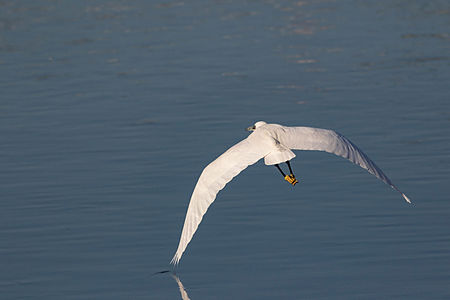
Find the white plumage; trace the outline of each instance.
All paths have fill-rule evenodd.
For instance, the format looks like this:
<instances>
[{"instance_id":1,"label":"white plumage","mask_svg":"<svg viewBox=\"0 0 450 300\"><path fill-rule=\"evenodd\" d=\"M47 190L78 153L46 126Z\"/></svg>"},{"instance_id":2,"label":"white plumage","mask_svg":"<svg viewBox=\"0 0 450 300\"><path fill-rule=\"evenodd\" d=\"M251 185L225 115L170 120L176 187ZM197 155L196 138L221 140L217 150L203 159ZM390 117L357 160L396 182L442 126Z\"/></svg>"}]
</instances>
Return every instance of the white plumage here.
<instances>
[{"instance_id":1,"label":"white plumage","mask_svg":"<svg viewBox=\"0 0 450 300\"><path fill-rule=\"evenodd\" d=\"M254 131L245 139L233 146L206 167L201 174L193 192L188 208L178 248L171 263L177 265L188 244L192 238L208 208L214 200L218 192L230 181L248 166L256 163L259 159L264 158L265 164L270 165L279 164L290 160L296 156L291 150L314 150L328 152L345 158L365 169L399 192L407 202L411 203L407 196L398 189L374 162L353 143L341 134L331 130L307 127L289 127L276 124L270 124L260 121L248 130Z\"/></svg>"}]
</instances>

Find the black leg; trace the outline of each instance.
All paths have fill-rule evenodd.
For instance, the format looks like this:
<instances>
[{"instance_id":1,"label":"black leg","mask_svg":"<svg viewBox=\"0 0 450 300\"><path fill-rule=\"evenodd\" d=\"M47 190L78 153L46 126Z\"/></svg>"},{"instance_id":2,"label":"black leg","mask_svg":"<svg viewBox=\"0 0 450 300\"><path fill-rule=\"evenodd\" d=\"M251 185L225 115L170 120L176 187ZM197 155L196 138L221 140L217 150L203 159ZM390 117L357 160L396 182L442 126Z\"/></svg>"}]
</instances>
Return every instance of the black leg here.
<instances>
[{"instance_id":1,"label":"black leg","mask_svg":"<svg viewBox=\"0 0 450 300\"><path fill-rule=\"evenodd\" d=\"M285 175L285 174L282 170L278 164L275 164L275 165L282 175L286 181L293 185L294 186L298 181L293 174L289 161L286 161L286 162L288 166L290 171L290 175Z\"/></svg>"},{"instance_id":2,"label":"black leg","mask_svg":"<svg viewBox=\"0 0 450 300\"><path fill-rule=\"evenodd\" d=\"M285 174L281 169L278 164L275 164L275 165L282 175L283 177L287 176Z\"/></svg>"},{"instance_id":3,"label":"black leg","mask_svg":"<svg viewBox=\"0 0 450 300\"><path fill-rule=\"evenodd\" d=\"M291 167L290 162L288 161L286 161L286 165L287 164L291 175L294 175L292 170Z\"/></svg>"}]
</instances>

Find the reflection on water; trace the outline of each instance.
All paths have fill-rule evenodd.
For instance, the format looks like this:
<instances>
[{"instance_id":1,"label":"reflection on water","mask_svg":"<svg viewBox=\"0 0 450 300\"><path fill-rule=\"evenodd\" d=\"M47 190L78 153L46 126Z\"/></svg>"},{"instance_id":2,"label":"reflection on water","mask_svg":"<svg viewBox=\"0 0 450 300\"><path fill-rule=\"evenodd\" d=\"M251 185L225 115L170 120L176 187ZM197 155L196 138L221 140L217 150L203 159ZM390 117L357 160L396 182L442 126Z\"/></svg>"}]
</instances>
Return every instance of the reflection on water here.
<instances>
[{"instance_id":1,"label":"reflection on water","mask_svg":"<svg viewBox=\"0 0 450 300\"><path fill-rule=\"evenodd\" d=\"M167 270L163 271L162 271L154 273L153 276L157 275L168 274L174 279L178 286L179 290L182 300L190 300L190 299L187 292L180 279L175 272Z\"/></svg>"},{"instance_id":2,"label":"reflection on water","mask_svg":"<svg viewBox=\"0 0 450 300\"><path fill-rule=\"evenodd\" d=\"M449 299L450 231L449 187L450 137L448 89L449 67L449 0L395 0L363 1L307 0L219 1L105 1L0 1L0 267L1 299L113 299L171 299L180 295L171 279L146 281L148 269L167 269L192 189L205 163L244 137L243 127L262 118L275 123L331 128L345 132L375 160L385 162L381 167L418 202L406 210L384 186L343 162L311 153L302 153L294 166L302 171L304 184L293 192L271 177L262 164L246 170L208 213L193 250L181 267L191 295L204 299L280 299L393 299Z\"/></svg>"},{"instance_id":3,"label":"reflection on water","mask_svg":"<svg viewBox=\"0 0 450 300\"><path fill-rule=\"evenodd\" d=\"M184 300L190 300L189 296L188 296L187 292L178 276L174 273L171 273L172 278L174 278L178 285L181 297Z\"/></svg>"}]
</instances>

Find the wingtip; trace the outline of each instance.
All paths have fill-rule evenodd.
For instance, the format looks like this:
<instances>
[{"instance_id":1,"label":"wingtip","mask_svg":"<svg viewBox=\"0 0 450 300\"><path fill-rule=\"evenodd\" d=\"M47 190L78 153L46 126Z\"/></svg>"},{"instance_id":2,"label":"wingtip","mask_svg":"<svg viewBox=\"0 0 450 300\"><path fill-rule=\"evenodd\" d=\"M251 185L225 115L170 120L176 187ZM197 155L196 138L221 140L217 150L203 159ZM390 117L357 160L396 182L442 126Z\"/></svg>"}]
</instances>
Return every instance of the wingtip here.
<instances>
[{"instance_id":1,"label":"wingtip","mask_svg":"<svg viewBox=\"0 0 450 300\"><path fill-rule=\"evenodd\" d=\"M179 262L181 257L177 254L179 253L176 253L170 262L170 265L171 263L174 267L178 266Z\"/></svg>"},{"instance_id":2,"label":"wingtip","mask_svg":"<svg viewBox=\"0 0 450 300\"><path fill-rule=\"evenodd\" d=\"M404 198L406 202L411 204L411 201L406 195L402 193L402 197Z\"/></svg>"}]
</instances>

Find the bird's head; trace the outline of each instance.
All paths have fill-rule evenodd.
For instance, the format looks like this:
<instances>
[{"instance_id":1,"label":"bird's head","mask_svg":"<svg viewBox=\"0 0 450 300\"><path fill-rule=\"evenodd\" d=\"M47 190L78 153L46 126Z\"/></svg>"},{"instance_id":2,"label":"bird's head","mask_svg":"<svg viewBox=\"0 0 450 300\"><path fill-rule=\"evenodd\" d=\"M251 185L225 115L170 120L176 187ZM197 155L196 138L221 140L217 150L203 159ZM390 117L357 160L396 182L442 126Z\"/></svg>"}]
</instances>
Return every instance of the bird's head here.
<instances>
[{"instance_id":1,"label":"bird's head","mask_svg":"<svg viewBox=\"0 0 450 300\"><path fill-rule=\"evenodd\" d=\"M262 126L268 123L265 122L263 121L259 121L257 122L252 126L249 127L245 130L249 131L253 131Z\"/></svg>"}]
</instances>

